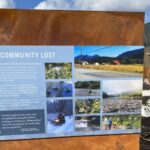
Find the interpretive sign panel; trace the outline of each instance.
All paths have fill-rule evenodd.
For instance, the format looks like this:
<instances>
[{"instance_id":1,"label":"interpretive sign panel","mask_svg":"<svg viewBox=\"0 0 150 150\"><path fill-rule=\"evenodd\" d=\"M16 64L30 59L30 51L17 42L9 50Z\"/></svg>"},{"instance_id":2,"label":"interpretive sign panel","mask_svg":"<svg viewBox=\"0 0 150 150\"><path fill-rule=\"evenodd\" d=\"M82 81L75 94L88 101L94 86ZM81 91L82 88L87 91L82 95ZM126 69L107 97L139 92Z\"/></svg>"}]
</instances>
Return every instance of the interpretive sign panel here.
<instances>
[{"instance_id":1,"label":"interpretive sign panel","mask_svg":"<svg viewBox=\"0 0 150 150\"><path fill-rule=\"evenodd\" d=\"M143 46L1 46L0 49L0 128L0 140L22 139L41 138L69 136L96 135L111 134L134 133L140 133L140 124L142 99L143 61L144 50Z\"/></svg>"}]
</instances>

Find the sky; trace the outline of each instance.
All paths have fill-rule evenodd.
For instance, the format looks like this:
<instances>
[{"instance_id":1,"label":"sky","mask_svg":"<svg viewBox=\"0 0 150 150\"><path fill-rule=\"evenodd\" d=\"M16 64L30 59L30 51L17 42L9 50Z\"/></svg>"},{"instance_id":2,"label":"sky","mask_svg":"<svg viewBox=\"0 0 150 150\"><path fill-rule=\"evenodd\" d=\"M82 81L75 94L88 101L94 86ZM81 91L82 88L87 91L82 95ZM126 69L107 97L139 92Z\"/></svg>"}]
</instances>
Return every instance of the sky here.
<instances>
[{"instance_id":1,"label":"sky","mask_svg":"<svg viewBox=\"0 0 150 150\"><path fill-rule=\"evenodd\" d=\"M132 11L139 12L146 12L145 18L145 22L150 22L150 0L0 0L0 8L7 8L26 9L39 9L46 10L44 9L57 10L88 10L107 11L125 11L134 12Z\"/></svg>"},{"instance_id":2,"label":"sky","mask_svg":"<svg viewBox=\"0 0 150 150\"><path fill-rule=\"evenodd\" d=\"M42 3L42 0L14 0L14 2L16 6L16 8L23 9L32 9L36 7L41 1Z\"/></svg>"},{"instance_id":3,"label":"sky","mask_svg":"<svg viewBox=\"0 0 150 150\"><path fill-rule=\"evenodd\" d=\"M145 14L145 23L146 23L150 22L150 11L147 11Z\"/></svg>"},{"instance_id":4,"label":"sky","mask_svg":"<svg viewBox=\"0 0 150 150\"><path fill-rule=\"evenodd\" d=\"M120 94L124 92L132 92L141 91L142 93L142 80L107 80L103 82L103 91L110 95L116 94Z\"/></svg>"},{"instance_id":5,"label":"sky","mask_svg":"<svg viewBox=\"0 0 150 150\"><path fill-rule=\"evenodd\" d=\"M83 47L79 46L76 46L75 49L75 56L81 55L81 48L82 50L82 55L87 55L91 56L95 55L104 56L115 57L125 52L134 50L139 49L144 47L142 46L81 46Z\"/></svg>"}]
</instances>

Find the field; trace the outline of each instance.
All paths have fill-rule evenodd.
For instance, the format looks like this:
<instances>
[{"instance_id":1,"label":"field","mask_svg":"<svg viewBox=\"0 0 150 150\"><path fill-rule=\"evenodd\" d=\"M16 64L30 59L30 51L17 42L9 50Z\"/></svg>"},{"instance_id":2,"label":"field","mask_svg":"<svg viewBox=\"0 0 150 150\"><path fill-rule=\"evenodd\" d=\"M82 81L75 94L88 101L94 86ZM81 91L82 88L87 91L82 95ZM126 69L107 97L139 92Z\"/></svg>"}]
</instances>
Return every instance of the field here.
<instances>
[{"instance_id":1,"label":"field","mask_svg":"<svg viewBox=\"0 0 150 150\"><path fill-rule=\"evenodd\" d=\"M103 92L103 98L108 98L114 100L114 99L118 100L116 99L125 100L142 100L142 88L141 90L133 92L129 92L119 93L115 95L116 94L112 95L109 95L105 92ZM123 87L119 87L123 89L125 87L121 86ZM116 85L115 87L117 87ZM127 84L127 81L126 82Z\"/></svg>"},{"instance_id":2,"label":"field","mask_svg":"<svg viewBox=\"0 0 150 150\"><path fill-rule=\"evenodd\" d=\"M138 65L140 64L134 65L136 64L132 65L110 65L112 64L104 65L96 65L98 66L94 65L82 65L82 66L78 64L76 64L76 67L79 68L92 69L99 70L112 71L125 72L129 72L142 74L143 72L143 65Z\"/></svg>"}]
</instances>

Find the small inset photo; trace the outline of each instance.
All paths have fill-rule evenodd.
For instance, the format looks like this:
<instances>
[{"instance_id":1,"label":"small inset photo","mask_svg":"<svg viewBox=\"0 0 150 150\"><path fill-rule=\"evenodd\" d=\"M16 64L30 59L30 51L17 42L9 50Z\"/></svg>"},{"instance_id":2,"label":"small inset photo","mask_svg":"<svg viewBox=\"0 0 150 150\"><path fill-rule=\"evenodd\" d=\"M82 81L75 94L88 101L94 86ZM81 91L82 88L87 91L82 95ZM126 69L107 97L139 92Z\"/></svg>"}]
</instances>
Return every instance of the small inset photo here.
<instances>
[{"instance_id":1,"label":"small inset photo","mask_svg":"<svg viewBox=\"0 0 150 150\"><path fill-rule=\"evenodd\" d=\"M45 71L46 79L71 79L72 77L72 63L45 63Z\"/></svg>"},{"instance_id":2,"label":"small inset photo","mask_svg":"<svg viewBox=\"0 0 150 150\"><path fill-rule=\"evenodd\" d=\"M72 100L68 100L64 99L66 100L47 100L47 129L49 134L52 133L58 133L58 134L60 133L73 132L74 127L73 123L74 125L73 112L73 104Z\"/></svg>"},{"instance_id":3,"label":"small inset photo","mask_svg":"<svg viewBox=\"0 0 150 150\"><path fill-rule=\"evenodd\" d=\"M100 81L76 81L75 84L75 96L100 96Z\"/></svg>"},{"instance_id":4,"label":"small inset photo","mask_svg":"<svg viewBox=\"0 0 150 150\"><path fill-rule=\"evenodd\" d=\"M77 117L75 117L75 130L78 131L93 131L100 130L100 116L80 116L82 117L79 116Z\"/></svg>"},{"instance_id":5,"label":"small inset photo","mask_svg":"<svg viewBox=\"0 0 150 150\"><path fill-rule=\"evenodd\" d=\"M143 90L142 95L145 96L150 96L150 47L146 47L144 51L144 68L143 83Z\"/></svg>"},{"instance_id":6,"label":"small inset photo","mask_svg":"<svg viewBox=\"0 0 150 150\"><path fill-rule=\"evenodd\" d=\"M126 113L130 112L135 113L139 113L141 112L142 102L142 81L141 79L137 79L133 80L134 79L124 80L120 80L114 79L116 80L105 80L103 83L103 113Z\"/></svg>"},{"instance_id":7,"label":"small inset photo","mask_svg":"<svg viewBox=\"0 0 150 150\"><path fill-rule=\"evenodd\" d=\"M143 104L143 105L148 106L150 107L150 96L143 96L142 98L143 102L142 100Z\"/></svg>"},{"instance_id":8,"label":"small inset photo","mask_svg":"<svg viewBox=\"0 0 150 150\"><path fill-rule=\"evenodd\" d=\"M150 90L143 90L142 92L142 96L146 97L149 96L150 96Z\"/></svg>"},{"instance_id":9,"label":"small inset photo","mask_svg":"<svg viewBox=\"0 0 150 150\"><path fill-rule=\"evenodd\" d=\"M113 115L103 116L103 118L102 129L107 130L118 130L116 129L120 130L119 129L123 130L128 129L140 129L141 127L141 117L140 113L139 115L134 115L130 114L132 115Z\"/></svg>"},{"instance_id":10,"label":"small inset photo","mask_svg":"<svg viewBox=\"0 0 150 150\"><path fill-rule=\"evenodd\" d=\"M58 82L47 82L46 85L46 97L72 97L72 92L73 94L72 89L73 91L72 86L72 81L60 81Z\"/></svg>"},{"instance_id":11,"label":"small inset photo","mask_svg":"<svg viewBox=\"0 0 150 150\"><path fill-rule=\"evenodd\" d=\"M150 96L144 96L143 99L142 112L142 117L146 117L149 118L150 116Z\"/></svg>"},{"instance_id":12,"label":"small inset photo","mask_svg":"<svg viewBox=\"0 0 150 150\"><path fill-rule=\"evenodd\" d=\"M150 91L150 47L145 47L144 52L144 78L143 76L144 80L143 85L143 90L145 91L149 90L147 91ZM150 97L150 94L149 95Z\"/></svg>"},{"instance_id":13,"label":"small inset photo","mask_svg":"<svg viewBox=\"0 0 150 150\"><path fill-rule=\"evenodd\" d=\"M144 78L143 85L143 90L150 90L150 79L146 78Z\"/></svg>"},{"instance_id":14,"label":"small inset photo","mask_svg":"<svg viewBox=\"0 0 150 150\"><path fill-rule=\"evenodd\" d=\"M75 102L75 113L78 114L91 114L100 113L100 99L98 98L94 98L92 99L77 99Z\"/></svg>"}]
</instances>

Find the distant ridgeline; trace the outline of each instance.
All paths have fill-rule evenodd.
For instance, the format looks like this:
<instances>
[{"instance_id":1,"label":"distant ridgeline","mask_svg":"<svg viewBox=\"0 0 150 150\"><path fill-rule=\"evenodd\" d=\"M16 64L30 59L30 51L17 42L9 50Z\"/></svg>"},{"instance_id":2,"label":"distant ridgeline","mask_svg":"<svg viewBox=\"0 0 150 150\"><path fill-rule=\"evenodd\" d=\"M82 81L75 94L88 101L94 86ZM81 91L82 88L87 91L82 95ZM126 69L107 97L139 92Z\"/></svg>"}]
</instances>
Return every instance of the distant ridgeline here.
<instances>
[{"instance_id":1,"label":"distant ridgeline","mask_svg":"<svg viewBox=\"0 0 150 150\"><path fill-rule=\"evenodd\" d=\"M144 36L145 40L145 42L144 40L145 44L144 42L145 46L150 46L150 22L148 23L146 23L145 26L145 38Z\"/></svg>"},{"instance_id":2,"label":"distant ridgeline","mask_svg":"<svg viewBox=\"0 0 150 150\"><path fill-rule=\"evenodd\" d=\"M80 61L85 61L89 63L90 64L97 63L104 64L102 63L109 64L113 64L113 61L118 60L119 60L121 64L143 64L144 53L144 49L143 48L141 49L134 50L132 51L128 51L121 54L116 57L111 57L96 55L92 56L86 55L79 55L75 57L75 63L77 64L82 62Z\"/></svg>"}]
</instances>

